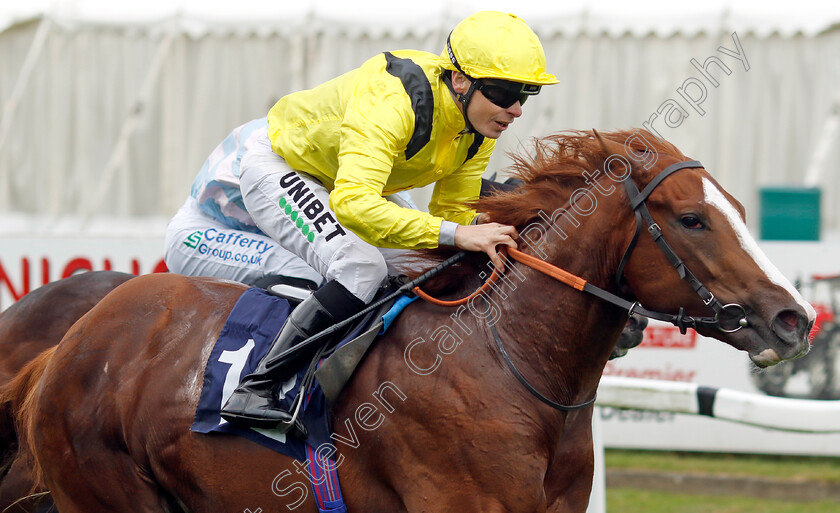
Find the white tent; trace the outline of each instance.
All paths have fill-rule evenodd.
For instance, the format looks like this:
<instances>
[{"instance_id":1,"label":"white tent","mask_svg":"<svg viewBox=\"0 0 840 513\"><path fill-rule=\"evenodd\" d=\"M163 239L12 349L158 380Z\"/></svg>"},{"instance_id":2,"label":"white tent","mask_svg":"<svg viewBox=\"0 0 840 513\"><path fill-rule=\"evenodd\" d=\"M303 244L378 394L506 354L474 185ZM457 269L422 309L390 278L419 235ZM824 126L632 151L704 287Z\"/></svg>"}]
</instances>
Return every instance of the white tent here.
<instances>
[{"instance_id":1,"label":"white tent","mask_svg":"<svg viewBox=\"0 0 840 513\"><path fill-rule=\"evenodd\" d=\"M68 222L80 230L101 218L129 217L153 219L155 230L177 209L208 152L238 123L263 115L278 96L322 82L356 66L379 51L415 47L438 53L449 30L460 18L479 8L512 9L508 2L341 2L314 0L293 3L244 0L237 2L166 2L150 0L130 8L102 0L70 1L0 7L0 203L1 231L48 231ZM527 151L528 139L565 129L653 127L692 157L702 161L714 176L747 207L751 228L757 227L759 186L817 184L823 188L823 223L830 233L840 231L840 185L835 138L830 131L840 83L840 6L805 2L778 8L762 3L711 2L674 11L672 3L648 2L517 2L516 9L541 35L551 70L563 79L527 104L525 114L500 141L501 150ZM487 173L503 172L510 160L499 150Z\"/></svg>"}]
</instances>

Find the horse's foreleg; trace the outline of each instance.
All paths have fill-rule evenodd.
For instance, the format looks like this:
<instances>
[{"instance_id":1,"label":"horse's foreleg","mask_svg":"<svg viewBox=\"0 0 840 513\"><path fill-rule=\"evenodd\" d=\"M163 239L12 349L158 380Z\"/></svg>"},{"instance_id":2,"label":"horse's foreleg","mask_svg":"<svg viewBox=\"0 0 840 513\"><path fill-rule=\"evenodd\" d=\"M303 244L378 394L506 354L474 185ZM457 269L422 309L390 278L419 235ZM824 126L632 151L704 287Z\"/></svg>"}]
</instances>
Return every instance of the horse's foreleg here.
<instances>
[{"instance_id":1,"label":"horse's foreleg","mask_svg":"<svg viewBox=\"0 0 840 513\"><path fill-rule=\"evenodd\" d=\"M549 513L586 513L591 492L594 467L594 458L591 423L592 419L592 407L584 411L576 412L567 418L566 428L559 442L546 479L546 493Z\"/></svg>"},{"instance_id":2,"label":"horse's foreleg","mask_svg":"<svg viewBox=\"0 0 840 513\"><path fill-rule=\"evenodd\" d=\"M499 486L498 482L491 487L480 487L468 481L468 476L450 476L446 483L440 482L435 486L417 488L410 496L401 497L408 513L427 513L431 511L438 513L546 513L546 498L537 487L523 487L522 483L508 482Z\"/></svg>"},{"instance_id":3,"label":"horse's foreleg","mask_svg":"<svg viewBox=\"0 0 840 513\"><path fill-rule=\"evenodd\" d=\"M527 510L515 509L506 506L500 501L488 497L476 498L472 500L465 500L462 498L445 498L437 497L433 500L430 500L424 504L419 504L413 507L408 508L408 513L427 513L431 511L438 513L511 513L515 512L520 513L548 513L544 506L540 508Z\"/></svg>"}]
</instances>

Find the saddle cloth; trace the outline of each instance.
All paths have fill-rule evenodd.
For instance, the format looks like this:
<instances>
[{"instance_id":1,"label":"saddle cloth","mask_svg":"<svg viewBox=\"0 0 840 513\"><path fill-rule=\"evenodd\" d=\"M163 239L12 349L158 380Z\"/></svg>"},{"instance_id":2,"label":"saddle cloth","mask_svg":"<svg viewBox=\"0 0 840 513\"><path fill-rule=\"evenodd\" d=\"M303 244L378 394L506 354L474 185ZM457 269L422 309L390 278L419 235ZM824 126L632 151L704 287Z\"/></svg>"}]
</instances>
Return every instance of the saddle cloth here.
<instances>
[{"instance_id":1,"label":"saddle cloth","mask_svg":"<svg viewBox=\"0 0 840 513\"><path fill-rule=\"evenodd\" d=\"M232 310L212 350L205 369L202 391L191 430L200 433L226 433L241 436L300 461L307 461L307 445L314 448L330 441L331 427L329 408L367 348L378 334L383 333L403 308L417 297L403 296L391 305L369 314L344 337L330 357L322 360L311 390L305 398L300 417L308 431L308 438L303 440L271 430L233 426L220 417L220 409L243 377L253 371L267 351L291 311L288 301L258 288L250 288L243 293ZM306 369L301 369L293 378L279 387L280 403L288 408L292 405Z\"/></svg>"}]
</instances>

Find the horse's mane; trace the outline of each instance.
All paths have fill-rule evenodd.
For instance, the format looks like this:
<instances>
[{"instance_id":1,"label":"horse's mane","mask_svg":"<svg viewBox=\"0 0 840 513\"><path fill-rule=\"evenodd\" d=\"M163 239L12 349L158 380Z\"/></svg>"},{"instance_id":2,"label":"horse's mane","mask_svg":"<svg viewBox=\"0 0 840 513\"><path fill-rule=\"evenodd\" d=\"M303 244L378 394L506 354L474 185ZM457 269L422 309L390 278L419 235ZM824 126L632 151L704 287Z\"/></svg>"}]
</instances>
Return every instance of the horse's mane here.
<instances>
[{"instance_id":1,"label":"horse's mane","mask_svg":"<svg viewBox=\"0 0 840 513\"><path fill-rule=\"evenodd\" d=\"M514 226L520 229L538 219L539 210L549 212L568 201L571 193L581 186L586 186L584 173L602 170L605 162L612 153L604 148L598 138L625 146L625 142L633 153L654 152L658 154L668 154L686 160L681 152L673 145L665 141L661 141L647 131L641 130L629 130L606 132L570 130L533 140L533 152L509 153L513 163L509 169L509 175L522 180L524 184L514 191L494 194L476 202L476 210L488 214L493 221ZM645 181L645 171L642 166L634 165L632 172L635 177Z\"/></svg>"},{"instance_id":2,"label":"horse's mane","mask_svg":"<svg viewBox=\"0 0 840 513\"><path fill-rule=\"evenodd\" d=\"M525 182L514 190L506 192L498 192L478 200L473 205L478 212L487 214L491 221L514 226L520 231L531 223L540 220L539 211L551 213L559 206L568 202L571 194L580 187L587 187L585 174L603 170L605 162L614 152L607 150L600 139L619 145L626 150L638 154L638 160L644 160L643 153L667 154L682 160L687 159L675 146L641 129L605 132L569 130L532 140L533 150L529 152L509 153L512 163L506 174ZM488 259L481 252L468 257L441 277L423 286L431 291L445 291L464 281L469 276L476 276L476 266L484 266ZM439 248L432 250L419 251L407 260L412 268L406 273L411 277L416 277L454 253L453 248ZM636 162L632 162L632 176L643 182L649 180L648 171ZM601 171L599 179L605 176Z\"/></svg>"}]
</instances>

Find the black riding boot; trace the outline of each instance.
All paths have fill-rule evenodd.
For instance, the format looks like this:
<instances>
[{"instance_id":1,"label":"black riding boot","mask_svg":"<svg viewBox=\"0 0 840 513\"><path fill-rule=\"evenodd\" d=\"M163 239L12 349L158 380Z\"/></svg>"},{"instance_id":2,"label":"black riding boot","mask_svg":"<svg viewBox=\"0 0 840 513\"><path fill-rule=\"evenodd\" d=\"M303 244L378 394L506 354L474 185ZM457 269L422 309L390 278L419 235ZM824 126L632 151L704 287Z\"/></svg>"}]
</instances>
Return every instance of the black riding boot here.
<instances>
[{"instance_id":1,"label":"black riding boot","mask_svg":"<svg viewBox=\"0 0 840 513\"><path fill-rule=\"evenodd\" d=\"M275 393L276 386L289 380L305 363L310 361L318 350L331 340L327 335L319 342L296 352L267 369L267 363L291 347L360 311L366 305L337 282L331 281L300 303L291 313L269 350L252 373L244 377L221 410L221 417L233 424L285 431L291 428L292 414L284 410L278 403Z\"/></svg>"}]
</instances>

